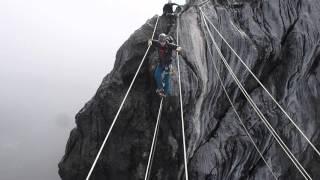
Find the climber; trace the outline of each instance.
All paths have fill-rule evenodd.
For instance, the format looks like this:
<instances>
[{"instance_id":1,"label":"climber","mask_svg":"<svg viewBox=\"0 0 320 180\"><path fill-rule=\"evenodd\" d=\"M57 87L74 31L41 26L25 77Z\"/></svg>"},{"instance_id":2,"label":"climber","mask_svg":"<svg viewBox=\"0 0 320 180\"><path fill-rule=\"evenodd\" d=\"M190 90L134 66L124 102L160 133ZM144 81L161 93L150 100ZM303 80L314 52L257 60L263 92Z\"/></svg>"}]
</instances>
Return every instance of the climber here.
<instances>
[{"instance_id":1,"label":"climber","mask_svg":"<svg viewBox=\"0 0 320 180\"><path fill-rule=\"evenodd\" d=\"M173 8L173 6L175 6L179 7L179 5L175 3L171 3L173 2L170 0L167 1L169 2L165 4L163 8L163 14L162 16L166 17L168 19L169 23L168 22L166 33L169 33L170 28L174 25L176 17L176 13L174 13Z\"/></svg>"},{"instance_id":2,"label":"climber","mask_svg":"<svg viewBox=\"0 0 320 180\"><path fill-rule=\"evenodd\" d=\"M162 33L159 36L158 40L151 40L151 38L148 42L149 47L150 46L154 45L158 48L159 60L160 60L158 64L155 69L154 76L156 82L157 90L156 88L156 93L162 97L166 97L166 95L169 95L170 85L170 81L169 83L170 77L170 67L172 59L172 53L174 50L178 52L181 52L182 48L172 43L168 42L168 37L166 34Z\"/></svg>"},{"instance_id":3,"label":"climber","mask_svg":"<svg viewBox=\"0 0 320 180\"><path fill-rule=\"evenodd\" d=\"M173 4L171 0L168 0L168 3L165 4L163 8L163 15L166 15L164 16L170 15L174 13L173 8L173 6L180 6L178 4L174 3Z\"/></svg>"}]
</instances>

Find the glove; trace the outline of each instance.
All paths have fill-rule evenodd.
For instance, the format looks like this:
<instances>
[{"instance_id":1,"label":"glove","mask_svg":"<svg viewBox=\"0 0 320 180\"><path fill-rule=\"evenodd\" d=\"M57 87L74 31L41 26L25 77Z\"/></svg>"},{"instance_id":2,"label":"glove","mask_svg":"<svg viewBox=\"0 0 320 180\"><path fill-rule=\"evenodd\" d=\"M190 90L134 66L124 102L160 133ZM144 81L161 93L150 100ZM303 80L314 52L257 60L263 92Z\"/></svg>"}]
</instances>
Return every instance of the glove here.
<instances>
[{"instance_id":1,"label":"glove","mask_svg":"<svg viewBox=\"0 0 320 180\"><path fill-rule=\"evenodd\" d=\"M148 46L151 46L152 44L152 40L150 40L152 39L148 40Z\"/></svg>"},{"instance_id":2,"label":"glove","mask_svg":"<svg viewBox=\"0 0 320 180\"><path fill-rule=\"evenodd\" d=\"M181 47L177 47L176 51L179 52L181 52L182 48Z\"/></svg>"}]
</instances>

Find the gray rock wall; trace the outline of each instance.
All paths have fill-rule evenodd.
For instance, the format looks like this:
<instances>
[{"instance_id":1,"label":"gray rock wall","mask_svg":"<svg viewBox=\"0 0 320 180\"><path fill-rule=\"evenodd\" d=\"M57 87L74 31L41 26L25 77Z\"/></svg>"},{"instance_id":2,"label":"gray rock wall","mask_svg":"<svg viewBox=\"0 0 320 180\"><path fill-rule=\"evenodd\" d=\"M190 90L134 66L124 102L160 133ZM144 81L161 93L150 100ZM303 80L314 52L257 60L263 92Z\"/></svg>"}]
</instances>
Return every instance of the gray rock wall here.
<instances>
[{"instance_id":1,"label":"gray rock wall","mask_svg":"<svg viewBox=\"0 0 320 180\"><path fill-rule=\"evenodd\" d=\"M187 6L180 19L180 43L183 48L181 61L183 97L189 173L189 178L193 180L213 179L218 180L232 180L245 179L268 180L273 178L267 167L257 153L239 123L223 91L213 67L213 60L217 63L219 72L236 107L254 139L279 178L294 180L303 179L260 120L243 96L220 59L218 54L207 37L197 4L204 2L194 0ZM202 4L203 10L247 64L257 75L262 82L312 141L319 149L320 95L320 51L319 40L320 2L316 0L243 0L224 1L216 0ZM59 174L63 180L76 180L85 178L128 87L147 47L147 41L151 36L156 17L149 20L128 39L118 51L114 68L105 78L94 96L76 116L77 127L71 132L64 156L59 164ZM152 48L128 98L91 178L96 180L109 179L143 179L160 100L155 94L152 73L157 61L157 52ZM235 73L264 114L298 159L314 179L320 178L320 159L271 99L250 75L245 68L213 29L211 30L223 53ZM152 168L151 179L167 180L183 179L183 156L178 92L177 75L172 76L173 96L166 99L164 106L157 147ZM156 35L166 30L166 18L161 18ZM170 34L175 37L176 27L172 27Z\"/></svg>"}]
</instances>

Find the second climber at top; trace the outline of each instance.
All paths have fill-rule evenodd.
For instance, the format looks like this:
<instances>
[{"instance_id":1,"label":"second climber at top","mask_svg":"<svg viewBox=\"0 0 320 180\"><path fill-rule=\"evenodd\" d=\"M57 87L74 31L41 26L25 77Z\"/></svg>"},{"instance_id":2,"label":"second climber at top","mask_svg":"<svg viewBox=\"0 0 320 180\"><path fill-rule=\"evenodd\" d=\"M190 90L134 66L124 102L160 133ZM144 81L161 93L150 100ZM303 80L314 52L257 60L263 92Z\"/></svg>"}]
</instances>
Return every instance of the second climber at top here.
<instances>
[{"instance_id":1,"label":"second climber at top","mask_svg":"<svg viewBox=\"0 0 320 180\"><path fill-rule=\"evenodd\" d=\"M168 22L167 23L166 33L169 33L171 27L175 24L177 13L173 11L173 6L177 6L177 8L181 8L180 7L178 4L174 3L173 4L171 0L168 0L168 3L165 4L163 8L163 14L162 16L166 18Z\"/></svg>"},{"instance_id":2,"label":"second climber at top","mask_svg":"<svg viewBox=\"0 0 320 180\"><path fill-rule=\"evenodd\" d=\"M170 85L170 67L172 60L172 52L175 51L179 52L183 49L182 48L175 44L169 42L166 34L162 33L159 36L158 40L151 40L151 39L148 41L148 45L151 46L153 45L157 47L158 51L159 58L159 62L154 72L154 76L156 83L157 88L156 91L157 94L162 97L166 97L166 95L169 95Z\"/></svg>"},{"instance_id":3,"label":"second climber at top","mask_svg":"<svg viewBox=\"0 0 320 180\"><path fill-rule=\"evenodd\" d=\"M173 10L173 6L180 6L178 4L174 3L173 4L171 0L168 0L168 3L165 4L163 8L163 15L168 16L169 15L173 15L174 11Z\"/></svg>"}]
</instances>

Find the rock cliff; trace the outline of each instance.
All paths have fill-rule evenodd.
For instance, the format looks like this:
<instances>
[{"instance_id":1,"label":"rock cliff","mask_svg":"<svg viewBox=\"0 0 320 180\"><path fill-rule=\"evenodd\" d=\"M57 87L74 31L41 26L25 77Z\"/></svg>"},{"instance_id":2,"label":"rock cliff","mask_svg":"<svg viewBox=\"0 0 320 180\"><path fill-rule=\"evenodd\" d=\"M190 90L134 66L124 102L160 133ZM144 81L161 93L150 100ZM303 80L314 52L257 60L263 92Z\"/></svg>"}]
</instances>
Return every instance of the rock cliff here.
<instances>
[{"instance_id":1,"label":"rock cliff","mask_svg":"<svg viewBox=\"0 0 320 180\"><path fill-rule=\"evenodd\" d=\"M192 0L185 6L180 18L179 44L184 48L180 60L181 70L189 176L190 180L236 180L241 179L264 180L274 179L273 177L247 137L226 97L213 68L213 60L217 65L225 85L238 111L258 146L278 177L284 180L297 180L304 179L286 156L243 96L214 49L208 46L212 40L206 38L204 25L198 8L200 4L203 10L237 52L315 145L320 149L320 123L320 1L316 0L216 0L208 1ZM147 47L147 40L151 37L156 18L156 16L147 21L140 29L136 30L117 52L114 68L104 79L93 98L82 108L76 116L77 127L71 131L64 156L59 164L59 174L63 180L80 180L85 178ZM151 49L100 158L91 179L98 180L130 180L143 179L160 100L155 93L155 88L152 73L157 61L156 49ZM253 78L212 28L212 32L229 64L248 92L287 145L314 179L320 179L320 159L271 99ZM157 147L152 168L151 179L168 180L183 179L183 155L180 118L177 73L172 78L172 96L165 100ZM155 37L167 29L167 19L161 16ZM168 32L176 39L176 24ZM208 52L213 52L213 58ZM172 67L176 67L175 61Z\"/></svg>"}]
</instances>

